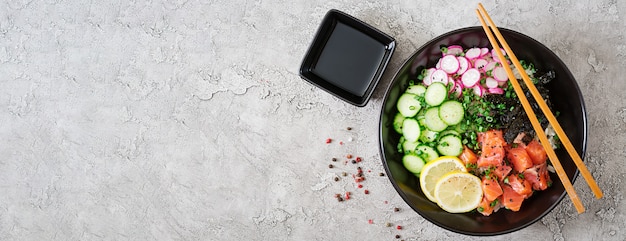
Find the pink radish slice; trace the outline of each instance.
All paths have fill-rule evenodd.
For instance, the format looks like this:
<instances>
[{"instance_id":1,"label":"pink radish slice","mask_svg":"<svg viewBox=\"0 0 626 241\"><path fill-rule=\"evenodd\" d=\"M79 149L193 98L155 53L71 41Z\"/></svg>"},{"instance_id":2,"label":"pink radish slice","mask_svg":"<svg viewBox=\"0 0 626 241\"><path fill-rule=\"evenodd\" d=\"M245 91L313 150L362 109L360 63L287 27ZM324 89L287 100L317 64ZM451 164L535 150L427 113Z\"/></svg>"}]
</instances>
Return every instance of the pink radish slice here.
<instances>
[{"instance_id":1,"label":"pink radish slice","mask_svg":"<svg viewBox=\"0 0 626 241\"><path fill-rule=\"evenodd\" d=\"M488 61L484 59L480 58L475 60L474 61L474 68L479 69L483 69L488 63Z\"/></svg>"},{"instance_id":2,"label":"pink radish slice","mask_svg":"<svg viewBox=\"0 0 626 241\"><path fill-rule=\"evenodd\" d=\"M488 64L484 67L484 71L486 72L494 69L498 63L494 61L490 62L488 62Z\"/></svg>"},{"instance_id":3,"label":"pink radish slice","mask_svg":"<svg viewBox=\"0 0 626 241\"><path fill-rule=\"evenodd\" d=\"M493 48L491 52L492 56L496 57L497 55L495 48L494 50ZM505 50L501 48L500 48L503 55L504 56L506 56L507 55Z\"/></svg>"},{"instance_id":4,"label":"pink radish slice","mask_svg":"<svg viewBox=\"0 0 626 241\"><path fill-rule=\"evenodd\" d=\"M459 69L456 73L456 74L461 75L469 68L470 62L464 57L460 56L457 58L459 62Z\"/></svg>"},{"instance_id":5,"label":"pink radish slice","mask_svg":"<svg viewBox=\"0 0 626 241\"><path fill-rule=\"evenodd\" d=\"M496 81L504 82L508 80L508 77L506 71L503 67L499 66L496 66L492 71L492 75Z\"/></svg>"},{"instance_id":6,"label":"pink radish slice","mask_svg":"<svg viewBox=\"0 0 626 241\"><path fill-rule=\"evenodd\" d=\"M459 65L460 65L459 61L456 57L455 55L447 55L442 58L441 59L441 63L440 65L442 70L446 72L447 74L451 74L456 73L459 69Z\"/></svg>"},{"instance_id":7,"label":"pink radish slice","mask_svg":"<svg viewBox=\"0 0 626 241\"><path fill-rule=\"evenodd\" d=\"M436 64L435 67L437 69L441 69L441 57Z\"/></svg>"},{"instance_id":8,"label":"pink radish slice","mask_svg":"<svg viewBox=\"0 0 626 241\"><path fill-rule=\"evenodd\" d=\"M462 94L463 88L461 84L456 84L454 87L453 92L455 97L459 98Z\"/></svg>"},{"instance_id":9,"label":"pink radish slice","mask_svg":"<svg viewBox=\"0 0 626 241\"><path fill-rule=\"evenodd\" d=\"M471 59L475 59L479 57L480 57L481 53L481 49L479 48L470 48L472 49L468 49L465 55L465 57L471 60Z\"/></svg>"},{"instance_id":10,"label":"pink radish slice","mask_svg":"<svg viewBox=\"0 0 626 241\"><path fill-rule=\"evenodd\" d=\"M486 55L490 52L488 48L481 48L481 52L480 57L482 57Z\"/></svg>"},{"instance_id":11,"label":"pink radish slice","mask_svg":"<svg viewBox=\"0 0 626 241\"><path fill-rule=\"evenodd\" d=\"M436 71L436 69L434 68L430 68L426 71L426 75L424 76L423 83L424 85L429 86L432 82L432 73Z\"/></svg>"},{"instance_id":12,"label":"pink radish slice","mask_svg":"<svg viewBox=\"0 0 626 241\"><path fill-rule=\"evenodd\" d=\"M452 77L448 77L449 92L447 93L452 93L454 90L457 84L456 83Z\"/></svg>"},{"instance_id":13,"label":"pink radish slice","mask_svg":"<svg viewBox=\"0 0 626 241\"><path fill-rule=\"evenodd\" d=\"M489 88L487 91L488 93L493 94L504 94L504 90L500 88L496 87L494 88Z\"/></svg>"},{"instance_id":14,"label":"pink radish slice","mask_svg":"<svg viewBox=\"0 0 626 241\"><path fill-rule=\"evenodd\" d=\"M487 77L485 81L485 86L488 88L494 88L498 87L499 82L493 78L491 77Z\"/></svg>"},{"instance_id":15,"label":"pink radish slice","mask_svg":"<svg viewBox=\"0 0 626 241\"><path fill-rule=\"evenodd\" d=\"M469 68L461 77L461 79L464 87L467 88L473 87L479 82L481 75L477 68Z\"/></svg>"},{"instance_id":16,"label":"pink radish slice","mask_svg":"<svg viewBox=\"0 0 626 241\"><path fill-rule=\"evenodd\" d=\"M452 45L447 48L447 52L442 54L445 56L446 55L455 55L455 56L460 54L463 53L463 48L461 46L457 45Z\"/></svg>"},{"instance_id":17,"label":"pink radish slice","mask_svg":"<svg viewBox=\"0 0 626 241\"><path fill-rule=\"evenodd\" d=\"M484 93L484 88L480 85L474 85L476 86L472 87L473 91L474 94L480 97L482 97Z\"/></svg>"},{"instance_id":18,"label":"pink radish slice","mask_svg":"<svg viewBox=\"0 0 626 241\"><path fill-rule=\"evenodd\" d=\"M442 84L446 85L448 81L448 76L446 72L440 69L438 69L431 75L432 81L432 83L439 82L444 83Z\"/></svg>"}]
</instances>

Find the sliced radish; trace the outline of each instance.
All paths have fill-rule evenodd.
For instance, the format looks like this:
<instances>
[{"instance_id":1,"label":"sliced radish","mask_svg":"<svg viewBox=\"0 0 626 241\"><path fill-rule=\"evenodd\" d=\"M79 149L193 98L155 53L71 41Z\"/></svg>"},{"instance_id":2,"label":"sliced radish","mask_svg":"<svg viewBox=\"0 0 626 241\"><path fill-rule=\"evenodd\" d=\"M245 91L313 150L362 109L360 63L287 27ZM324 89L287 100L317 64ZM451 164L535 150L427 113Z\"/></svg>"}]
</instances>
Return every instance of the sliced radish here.
<instances>
[{"instance_id":1,"label":"sliced radish","mask_svg":"<svg viewBox=\"0 0 626 241\"><path fill-rule=\"evenodd\" d=\"M462 47L458 45L452 45L447 48L447 52L442 54L447 55L453 55L457 56L463 53L464 51Z\"/></svg>"},{"instance_id":2,"label":"sliced radish","mask_svg":"<svg viewBox=\"0 0 626 241\"><path fill-rule=\"evenodd\" d=\"M432 83L439 82L443 83L445 86L448 82L448 74L444 71L440 69L435 70L431 76L432 80Z\"/></svg>"},{"instance_id":3,"label":"sliced radish","mask_svg":"<svg viewBox=\"0 0 626 241\"><path fill-rule=\"evenodd\" d=\"M473 87L479 82L481 75L480 71L477 70L479 69L474 68L470 68L462 75L461 79L464 87L467 88Z\"/></svg>"},{"instance_id":4,"label":"sliced radish","mask_svg":"<svg viewBox=\"0 0 626 241\"><path fill-rule=\"evenodd\" d=\"M485 80L485 86L488 88L494 88L498 87L499 82L493 78L491 77L487 77Z\"/></svg>"},{"instance_id":5,"label":"sliced radish","mask_svg":"<svg viewBox=\"0 0 626 241\"><path fill-rule=\"evenodd\" d=\"M437 69L441 69L441 57L436 64L435 67Z\"/></svg>"},{"instance_id":6,"label":"sliced radish","mask_svg":"<svg viewBox=\"0 0 626 241\"><path fill-rule=\"evenodd\" d=\"M494 49L492 49L491 53L493 57L497 56L496 50ZM504 56L506 56L507 55L505 50L501 48L500 48L503 55Z\"/></svg>"},{"instance_id":7,"label":"sliced radish","mask_svg":"<svg viewBox=\"0 0 626 241\"><path fill-rule=\"evenodd\" d=\"M461 97L463 89L463 86L461 84L457 83L454 88L454 94L456 98L457 96L457 98Z\"/></svg>"},{"instance_id":8,"label":"sliced radish","mask_svg":"<svg viewBox=\"0 0 626 241\"><path fill-rule=\"evenodd\" d=\"M498 62L492 61L491 62L487 62L489 63L484 67L484 71L486 72L492 70L496 67L497 64L498 66Z\"/></svg>"},{"instance_id":9,"label":"sliced radish","mask_svg":"<svg viewBox=\"0 0 626 241\"><path fill-rule=\"evenodd\" d=\"M423 80L424 85L429 86L432 82L432 73L433 73L437 70L434 68L429 68L426 73L426 75Z\"/></svg>"},{"instance_id":10,"label":"sliced radish","mask_svg":"<svg viewBox=\"0 0 626 241\"><path fill-rule=\"evenodd\" d=\"M459 69L456 73L456 74L461 75L468 69L470 64L469 60L467 60L467 58L461 56L457 57L457 58L459 62Z\"/></svg>"},{"instance_id":11,"label":"sliced radish","mask_svg":"<svg viewBox=\"0 0 626 241\"><path fill-rule=\"evenodd\" d=\"M452 93L454 90L457 84L452 77L448 77L448 84L449 92L447 93Z\"/></svg>"},{"instance_id":12,"label":"sliced radish","mask_svg":"<svg viewBox=\"0 0 626 241\"><path fill-rule=\"evenodd\" d=\"M479 48L469 48L465 54L465 57L471 60L471 59L475 59L479 57L480 57L481 53L481 49Z\"/></svg>"},{"instance_id":13,"label":"sliced radish","mask_svg":"<svg viewBox=\"0 0 626 241\"><path fill-rule=\"evenodd\" d=\"M501 88L496 87L494 88L489 88L487 91L488 93L493 94L504 94L504 90Z\"/></svg>"},{"instance_id":14,"label":"sliced radish","mask_svg":"<svg viewBox=\"0 0 626 241\"><path fill-rule=\"evenodd\" d=\"M480 57L482 57L486 55L490 52L488 48L481 48L481 53Z\"/></svg>"},{"instance_id":15,"label":"sliced radish","mask_svg":"<svg viewBox=\"0 0 626 241\"><path fill-rule=\"evenodd\" d=\"M495 80L499 81L504 82L508 80L508 77L506 71L503 67L499 66L496 66L492 71L492 76L493 76Z\"/></svg>"},{"instance_id":16,"label":"sliced radish","mask_svg":"<svg viewBox=\"0 0 626 241\"><path fill-rule=\"evenodd\" d=\"M482 97L484 93L485 92L483 87L480 85L476 85L472 87L473 91L474 94L480 97Z\"/></svg>"},{"instance_id":17,"label":"sliced radish","mask_svg":"<svg viewBox=\"0 0 626 241\"><path fill-rule=\"evenodd\" d=\"M456 73L459 69L459 65L460 65L459 61L456 57L455 55L447 55L442 58L441 59L441 63L440 65L442 70L446 72L447 74L451 74Z\"/></svg>"},{"instance_id":18,"label":"sliced radish","mask_svg":"<svg viewBox=\"0 0 626 241\"><path fill-rule=\"evenodd\" d=\"M482 69L488 64L488 61L484 59L480 58L479 59L475 59L474 62L474 68L479 69L483 70Z\"/></svg>"}]
</instances>

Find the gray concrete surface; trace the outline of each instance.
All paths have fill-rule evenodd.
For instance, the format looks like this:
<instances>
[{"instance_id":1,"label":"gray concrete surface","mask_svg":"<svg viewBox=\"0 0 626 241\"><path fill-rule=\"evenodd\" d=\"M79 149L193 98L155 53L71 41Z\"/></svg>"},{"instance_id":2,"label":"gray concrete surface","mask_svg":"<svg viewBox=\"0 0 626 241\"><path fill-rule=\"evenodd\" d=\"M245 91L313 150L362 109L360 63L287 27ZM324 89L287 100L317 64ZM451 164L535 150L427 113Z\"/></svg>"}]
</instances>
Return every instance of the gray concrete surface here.
<instances>
[{"instance_id":1,"label":"gray concrete surface","mask_svg":"<svg viewBox=\"0 0 626 241\"><path fill-rule=\"evenodd\" d=\"M395 192L386 177L377 176L383 170L378 152L377 126L383 92L396 68L419 46L435 36L457 28L479 25L473 11L477 1L323 1L230 1L222 0L128 1L14 0L0 3L0 240L394 240L395 234L406 240L624 240L626 236L624 195L626 130L626 83L624 77L626 62L626 3L622 1L483 1L498 25L525 33L545 44L564 60L578 80L588 108L589 138L586 162L606 194L597 201L581 178L574 185L588 210L579 216L568 199L540 221L523 230L503 236L479 238L460 235L441 229L412 212ZM361 108L351 106L299 79L298 66L324 13L334 7L359 18L395 37L398 44L391 64L368 106ZM368 196L347 177L335 182L333 178L342 172L355 173L354 167L341 162L348 153L363 158ZM348 191L354 194L349 201L338 203L333 194ZM341 159L334 169L328 169L332 157ZM386 222L405 227L401 230L385 226ZM328 137L335 139L330 145L324 142Z\"/></svg>"}]
</instances>

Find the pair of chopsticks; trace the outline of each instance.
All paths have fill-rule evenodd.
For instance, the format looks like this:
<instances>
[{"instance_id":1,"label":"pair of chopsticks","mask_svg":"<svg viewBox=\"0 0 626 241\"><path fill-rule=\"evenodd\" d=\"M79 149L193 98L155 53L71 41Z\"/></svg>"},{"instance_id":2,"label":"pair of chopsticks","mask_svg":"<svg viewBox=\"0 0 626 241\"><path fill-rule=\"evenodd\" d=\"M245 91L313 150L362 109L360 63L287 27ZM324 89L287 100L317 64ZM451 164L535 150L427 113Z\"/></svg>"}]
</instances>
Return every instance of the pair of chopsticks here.
<instances>
[{"instance_id":1,"label":"pair of chopsticks","mask_svg":"<svg viewBox=\"0 0 626 241\"><path fill-rule=\"evenodd\" d=\"M481 3L479 3L476 12L484 30L489 40L499 59L505 60L497 41L494 39L493 32L497 36L498 40L508 55L510 60L519 71L525 84L558 136L567 151L595 195L598 199L602 197L603 193L578 154L567 136L545 102L513 52ZM551 162L554 167L559 178L578 212L581 213L586 210L579 198L549 142L546 135L539 122L519 83L515 77L507 61L501 61L501 62L507 73L509 79L531 123L539 138L542 145L546 151ZM485 18L490 26L486 25Z\"/></svg>"}]
</instances>

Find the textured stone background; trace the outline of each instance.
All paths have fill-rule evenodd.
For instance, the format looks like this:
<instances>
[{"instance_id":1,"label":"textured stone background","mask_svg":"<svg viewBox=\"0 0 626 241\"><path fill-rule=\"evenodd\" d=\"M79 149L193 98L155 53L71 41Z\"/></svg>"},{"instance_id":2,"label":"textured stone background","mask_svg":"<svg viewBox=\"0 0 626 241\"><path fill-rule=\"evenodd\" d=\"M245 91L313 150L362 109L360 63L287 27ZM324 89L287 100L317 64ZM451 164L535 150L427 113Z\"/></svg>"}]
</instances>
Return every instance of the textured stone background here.
<instances>
[{"instance_id":1,"label":"textured stone background","mask_svg":"<svg viewBox=\"0 0 626 241\"><path fill-rule=\"evenodd\" d=\"M498 25L525 33L547 45L570 67L582 90L588 111L589 139L586 162L606 194L597 201L581 178L574 184L588 211L578 216L570 201L565 199L553 212L528 228L505 236L478 238L459 235L434 226L409 209L396 193L387 178L376 175L383 171L378 151L377 128L381 99L394 71L414 50L429 39L456 28L479 25L473 11L477 1L374 1L370 0L314 1L235 1L221 0L127 1L13 0L0 2L0 240L392 240L397 233L407 240L491 240L508 239L539 240L624 240L626 236L625 172L626 144L626 82L623 77L626 64L626 2L613 0L575 1L484 1L485 5ZM351 106L299 79L298 66L323 15L331 8L343 10L395 37L398 45L392 61L372 100L363 109ZM363 170L372 170L364 184L372 193L366 196L350 180L332 181L342 171L354 173L353 165L328 169L331 157L343 158L347 154L361 155ZM349 202L337 203L332 194L347 191L355 193ZM385 221L404 226L401 231L384 226ZM337 140L329 146L323 142L328 136Z\"/></svg>"}]
</instances>

